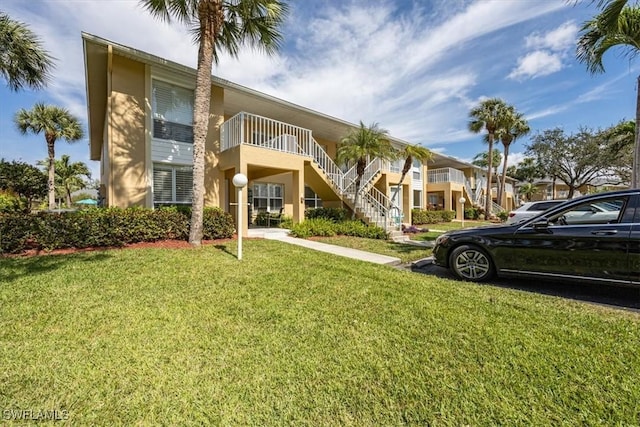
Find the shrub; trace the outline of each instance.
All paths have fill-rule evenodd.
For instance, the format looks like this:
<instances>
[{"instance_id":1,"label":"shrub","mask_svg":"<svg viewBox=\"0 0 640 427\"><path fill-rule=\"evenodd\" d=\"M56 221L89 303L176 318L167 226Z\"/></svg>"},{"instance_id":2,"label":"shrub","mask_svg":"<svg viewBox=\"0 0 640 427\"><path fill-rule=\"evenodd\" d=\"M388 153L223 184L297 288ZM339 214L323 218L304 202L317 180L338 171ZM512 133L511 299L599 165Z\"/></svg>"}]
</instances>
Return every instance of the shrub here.
<instances>
[{"instance_id":1,"label":"shrub","mask_svg":"<svg viewBox=\"0 0 640 427\"><path fill-rule=\"evenodd\" d=\"M504 222L508 219L509 215L509 212L505 211L502 211L497 214L497 215L499 219L503 222Z\"/></svg>"},{"instance_id":2,"label":"shrub","mask_svg":"<svg viewBox=\"0 0 640 427\"><path fill-rule=\"evenodd\" d=\"M295 224L291 227L291 234L296 237L307 238L312 236L331 237L337 235L343 235L368 238L377 239L386 239L387 237L385 230L379 227L365 224L358 220L348 220L339 222L335 222L329 219L323 218L315 218L313 219L308 219L301 223Z\"/></svg>"},{"instance_id":3,"label":"shrub","mask_svg":"<svg viewBox=\"0 0 640 427\"><path fill-rule=\"evenodd\" d=\"M4 191L0 190L0 213L5 213L22 212L26 211L26 206L24 202L16 195L8 191Z\"/></svg>"},{"instance_id":4,"label":"shrub","mask_svg":"<svg viewBox=\"0 0 640 427\"><path fill-rule=\"evenodd\" d=\"M343 235L376 239L387 239L387 234L383 228L373 225L369 225L357 220L350 220L337 223L335 225L336 234Z\"/></svg>"},{"instance_id":5,"label":"shrub","mask_svg":"<svg viewBox=\"0 0 640 427\"><path fill-rule=\"evenodd\" d=\"M216 207L216 208L204 208L203 227L203 238L209 240L213 239L232 238L235 231L235 228L233 218L229 213L225 212L221 209Z\"/></svg>"},{"instance_id":6,"label":"shrub","mask_svg":"<svg viewBox=\"0 0 640 427\"><path fill-rule=\"evenodd\" d=\"M330 237L336 235L335 227L336 223L331 220L323 218L313 218L294 225L291 229L291 234L296 237L305 238L313 236L319 236Z\"/></svg>"},{"instance_id":7,"label":"shrub","mask_svg":"<svg viewBox=\"0 0 640 427\"><path fill-rule=\"evenodd\" d=\"M428 224L432 224L444 222L451 222L455 216L455 211L442 210L430 211L419 209L413 209L411 212L411 223L415 225Z\"/></svg>"},{"instance_id":8,"label":"shrub","mask_svg":"<svg viewBox=\"0 0 640 427\"><path fill-rule=\"evenodd\" d=\"M348 217L348 213L347 209L341 208L332 208L329 207L325 208L321 208L307 209L305 212L305 218L308 219L321 218L333 220L335 222L340 222L346 220Z\"/></svg>"},{"instance_id":9,"label":"shrub","mask_svg":"<svg viewBox=\"0 0 640 427\"><path fill-rule=\"evenodd\" d=\"M33 221L29 216L25 215L8 214L0 213L0 253L17 253L26 249L29 242L32 238Z\"/></svg>"},{"instance_id":10,"label":"shrub","mask_svg":"<svg viewBox=\"0 0 640 427\"><path fill-rule=\"evenodd\" d=\"M186 240L189 233L189 220L190 212L173 207L152 210L143 208L100 208L62 213L44 212L26 215L21 213L0 214L0 253L12 253L19 252L29 247L48 250L64 248L74 248L120 246L129 243L170 239ZM218 208L205 208L204 213L204 239L231 238L235 232L232 216Z\"/></svg>"},{"instance_id":11,"label":"shrub","mask_svg":"<svg viewBox=\"0 0 640 427\"><path fill-rule=\"evenodd\" d=\"M474 207L469 207L471 208L466 208L464 211L464 215L465 219L475 220L478 218L479 212L478 208Z\"/></svg>"}]
</instances>

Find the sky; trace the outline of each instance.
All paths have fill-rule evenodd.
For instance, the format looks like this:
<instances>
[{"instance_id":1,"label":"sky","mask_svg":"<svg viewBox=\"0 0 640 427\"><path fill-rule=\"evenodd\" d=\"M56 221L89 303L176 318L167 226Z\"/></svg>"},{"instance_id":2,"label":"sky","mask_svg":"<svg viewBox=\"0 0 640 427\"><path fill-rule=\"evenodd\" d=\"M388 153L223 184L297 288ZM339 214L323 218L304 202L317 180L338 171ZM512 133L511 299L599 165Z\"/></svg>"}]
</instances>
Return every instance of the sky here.
<instances>
[{"instance_id":1,"label":"sky","mask_svg":"<svg viewBox=\"0 0 640 427\"><path fill-rule=\"evenodd\" d=\"M246 47L237 59L222 54L212 74L256 90L353 123L377 123L392 136L468 162L487 149L481 136L468 132L469 111L485 98L500 97L525 115L533 132L512 144L508 164L521 160L532 135L560 126L569 135L583 126L594 129L605 128L635 116L636 84L640 64L614 50L604 56L605 74L591 75L575 58L575 46L581 25L598 12L592 1L532 0L290 0L290 11L282 30L285 41L279 53L270 57ZM20 108L31 109L37 101L65 107L87 127L87 106L81 31L85 32L195 68L198 53L188 28L178 23L168 24L156 20L134 0L2 0L0 10L14 19L25 23L41 38L45 48L57 59L52 79L45 90L12 92L0 76L0 158L34 163L47 157L44 135L22 135L17 131L12 118ZM72 144L60 140L56 144L56 158L68 153L73 161L85 161L97 178L100 164L89 160L88 139Z\"/></svg>"}]
</instances>

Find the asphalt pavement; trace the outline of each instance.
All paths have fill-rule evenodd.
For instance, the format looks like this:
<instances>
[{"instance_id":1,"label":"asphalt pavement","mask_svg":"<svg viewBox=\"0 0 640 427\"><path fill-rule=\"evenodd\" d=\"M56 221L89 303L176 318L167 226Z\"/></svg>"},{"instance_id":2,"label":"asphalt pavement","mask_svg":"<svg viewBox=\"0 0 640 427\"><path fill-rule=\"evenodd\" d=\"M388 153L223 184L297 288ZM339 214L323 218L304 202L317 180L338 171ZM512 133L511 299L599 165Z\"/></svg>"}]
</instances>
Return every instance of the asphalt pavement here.
<instances>
[{"instance_id":1,"label":"asphalt pavement","mask_svg":"<svg viewBox=\"0 0 640 427\"><path fill-rule=\"evenodd\" d=\"M571 282L514 278L496 278L477 285L480 286L485 284L524 291L554 296L626 310L640 313L640 287L610 286ZM432 258L427 258L414 262L408 269L417 273L455 280L459 280L447 269L435 265Z\"/></svg>"}]
</instances>

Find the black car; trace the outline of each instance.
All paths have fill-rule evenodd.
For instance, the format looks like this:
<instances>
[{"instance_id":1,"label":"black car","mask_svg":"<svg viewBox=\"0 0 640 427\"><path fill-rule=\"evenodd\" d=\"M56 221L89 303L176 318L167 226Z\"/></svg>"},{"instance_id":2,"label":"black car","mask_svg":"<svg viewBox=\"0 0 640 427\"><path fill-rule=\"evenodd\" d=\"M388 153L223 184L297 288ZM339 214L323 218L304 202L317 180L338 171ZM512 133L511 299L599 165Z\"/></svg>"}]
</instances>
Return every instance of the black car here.
<instances>
[{"instance_id":1,"label":"black car","mask_svg":"<svg viewBox=\"0 0 640 427\"><path fill-rule=\"evenodd\" d=\"M433 251L435 264L452 270L455 275L461 279L471 281L484 281L495 275L503 276L516 275L531 277L566 279L613 284L640 285L640 190L626 190L590 195L571 200L536 216L518 223L465 229L448 232L438 237Z\"/></svg>"}]
</instances>

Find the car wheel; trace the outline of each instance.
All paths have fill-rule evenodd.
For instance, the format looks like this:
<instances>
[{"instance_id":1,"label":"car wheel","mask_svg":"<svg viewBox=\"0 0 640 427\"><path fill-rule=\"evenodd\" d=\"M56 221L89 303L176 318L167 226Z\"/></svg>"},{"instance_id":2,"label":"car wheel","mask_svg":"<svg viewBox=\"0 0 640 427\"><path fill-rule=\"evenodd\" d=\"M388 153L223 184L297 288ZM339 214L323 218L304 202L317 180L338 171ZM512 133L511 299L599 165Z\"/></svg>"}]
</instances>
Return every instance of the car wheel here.
<instances>
[{"instance_id":1,"label":"car wheel","mask_svg":"<svg viewBox=\"0 0 640 427\"><path fill-rule=\"evenodd\" d=\"M494 272L494 266L492 261L485 251L476 246L468 245L464 245L455 248L451 255L450 262L451 269L457 277L463 280L478 282L486 280L493 276Z\"/></svg>"}]
</instances>

